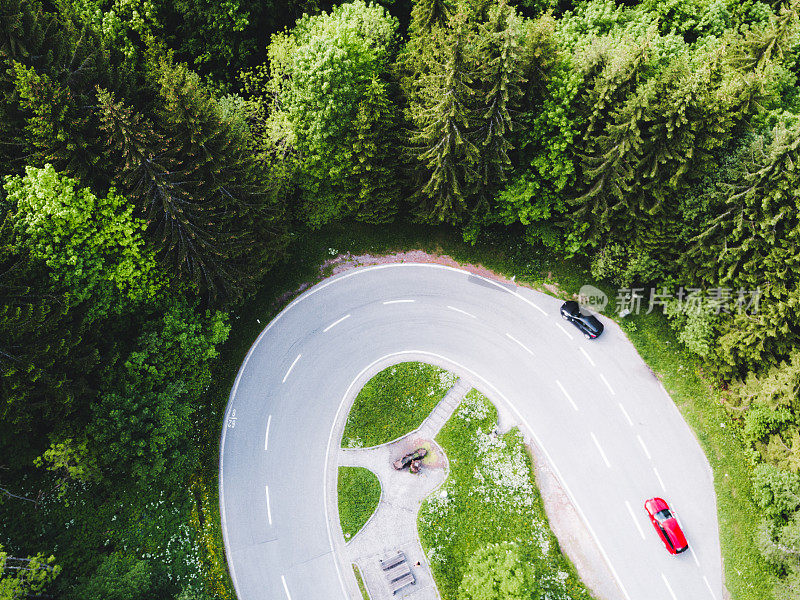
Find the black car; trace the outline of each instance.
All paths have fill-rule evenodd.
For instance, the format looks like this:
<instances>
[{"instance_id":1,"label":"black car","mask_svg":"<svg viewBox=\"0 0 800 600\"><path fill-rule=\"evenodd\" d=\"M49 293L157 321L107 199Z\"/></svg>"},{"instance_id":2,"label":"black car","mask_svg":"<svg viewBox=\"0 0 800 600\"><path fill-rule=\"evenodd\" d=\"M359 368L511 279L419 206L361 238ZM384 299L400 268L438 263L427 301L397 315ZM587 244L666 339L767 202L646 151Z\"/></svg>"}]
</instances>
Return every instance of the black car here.
<instances>
[{"instance_id":1,"label":"black car","mask_svg":"<svg viewBox=\"0 0 800 600\"><path fill-rule=\"evenodd\" d=\"M565 319L569 321L579 329L587 339L592 339L597 337L603 332L604 328L601 322L594 316L581 313L579 304L575 301L567 301L562 306L560 310L561 316Z\"/></svg>"}]
</instances>

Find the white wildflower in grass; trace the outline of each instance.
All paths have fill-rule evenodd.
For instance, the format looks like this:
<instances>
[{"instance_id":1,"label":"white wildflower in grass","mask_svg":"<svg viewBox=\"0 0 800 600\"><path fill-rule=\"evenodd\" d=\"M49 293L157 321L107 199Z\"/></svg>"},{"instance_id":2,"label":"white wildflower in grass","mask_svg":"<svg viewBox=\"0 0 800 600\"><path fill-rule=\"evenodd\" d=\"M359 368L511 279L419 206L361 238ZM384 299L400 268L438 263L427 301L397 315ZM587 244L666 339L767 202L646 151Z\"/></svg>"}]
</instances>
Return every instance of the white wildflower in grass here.
<instances>
[{"instance_id":1,"label":"white wildflower in grass","mask_svg":"<svg viewBox=\"0 0 800 600\"><path fill-rule=\"evenodd\" d=\"M476 466L473 473L473 478L477 481L479 486L484 486L482 485L486 483L486 480L483 474L477 466Z\"/></svg>"},{"instance_id":2,"label":"white wildflower in grass","mask_svg":"<svg viewBox=\"0 0 800 600\"><path fill-rule=\"evenodd\" d=\"M465 422L480 421L485 420L488 415L488 408L487 403L478 397L475 393L470 393L460 402L456 415Z\"/></svg>"},{"instance_id":3,"label":"white wildflower in grass","mask_svg":"<svg viewBox=\"0 0 800 600\"><path fill-rule=\"evenodd\" d=\"M456 382L458 378L455 374L449 371L443 369L439 371L439 382L442 390L446 390L452 387Z\"/></svg>"},{"instance_id":4,"label":"white wildflower in grass","mask_svg":"<svg viewBox=\"0 0 800 600\"><path fill-rule=\"evenodd\" d=\"M428 550L427 555L429 562L434 563L443 563L445 560L441 553L439 547L433 547Z\"/></svg>"},{"instance_id":5,"label":"white wildflower in grass","mask_svg":"<svg viewBox=\"0 0 800 600\"><path fill-rule=\"evenodd\" d=\"M532 524L532 540L539 550L542 556L544 557L548 556L550 549L550 537L548 534L548 528L544 522L534 517Z\"/></svg>"},{"instance_id":6,"label":"white wildflower in grass","mask_svg":"<svg viewBox=\"0 0 800 600\"><path fill-rule=\"evenodd\" d=\"M437 578L447 581L453 593L464 575L460 568L452 566L467 564L474 554L477 547L495 542L514 543L524 550L525 558L534 568L539 600L576 600L588 597L583 589L571 594L567 587L569 578L557 546L553 548L552 539L545 514L536 502L538 494L535 488L531 462L522 434L517 430L500 436L496 431L497 426L495 406L473 389L461 402L453 416L442 431L440 442L450 462L450 474L445 484L426 499L419 516L419 531L430 563Z\"/></svg>"},{"instance_id":7,"label":"white wildflower in grass","mask_svg":"<svg viewBox=\"0 0 800 600\"><path fill-rule=\"evenodd\" d=\"M452 501L452 494L446 490L441 491L445 493L436 493L431 495L424 503L424 509L427 514L433 517L433 522L441 518L446 516L449 507Z\"/></svg>"},{"instance_id":8,"label":"white wildflower in grass","mask_svg":"<svg viewBox=\"0 0 800 600\"><path fill-rule=\"evenodd\" d=\"M523 447L519 444L509 445L503 437L478 429L475 435L476 454L479 459L472 476L478 483L474 490L481 495L485 501L519 509L532 506L534 494L533 483L530 476L530 470Z\"/></svg>"},{"instance_id":9,"label":"white wildflower in grass","mask_svg":"<svg viewBox=\"0 0 800 600\"><path fill-rule=\"evenodd\" d=\"M350 449L355 449L363 447L363 442L360 438L356 436L357 437L350 437L346 438L343 444L345 448Z\"/></svg>"}]
</instances>

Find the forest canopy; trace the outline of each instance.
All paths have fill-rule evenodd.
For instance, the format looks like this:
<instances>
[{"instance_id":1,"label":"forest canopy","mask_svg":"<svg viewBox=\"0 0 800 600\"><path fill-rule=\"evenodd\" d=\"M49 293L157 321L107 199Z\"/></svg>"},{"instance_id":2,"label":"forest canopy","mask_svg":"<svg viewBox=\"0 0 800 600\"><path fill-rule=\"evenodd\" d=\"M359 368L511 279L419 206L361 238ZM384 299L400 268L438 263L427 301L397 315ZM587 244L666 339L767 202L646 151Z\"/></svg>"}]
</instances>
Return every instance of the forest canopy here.
<instances>
[{"instance_id":1,"label":"forest canopy","mask_svg":"<svg viewBox=\"0 0 800 600\"><path fill-rule=\"evenodd\" d=\"M582 262L597 280L626 289L692 289L698 310L690 312L674 298L662 304L677 337L719 387L750 455L753 497L762 513L757 543L772 573L776 600L800 595L800 178L799 0L582 0L390 0L385 2L144 0L0 0L0 414L0 597L224 598L216 583L199 573L191 551L206 535L197 511L209 502L198 435L219 427L208 391L236 310L276 275L292 240L336 224L358 222L382 225L405 222L456 228L469 244L502 232L519 239L530 256L545 252ZM740 311L741 294L758 292L758 303ZM71 535L66 524L79 523L83 535Z\"/></svg>"}]
</instances>

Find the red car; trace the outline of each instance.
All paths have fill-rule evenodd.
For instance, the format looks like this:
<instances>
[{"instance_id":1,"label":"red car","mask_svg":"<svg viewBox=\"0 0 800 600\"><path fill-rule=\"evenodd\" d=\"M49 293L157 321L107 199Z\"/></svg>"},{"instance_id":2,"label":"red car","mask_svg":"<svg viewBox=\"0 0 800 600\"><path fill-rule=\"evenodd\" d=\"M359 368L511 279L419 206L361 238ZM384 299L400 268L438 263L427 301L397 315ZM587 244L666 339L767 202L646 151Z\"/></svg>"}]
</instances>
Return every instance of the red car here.
<instances>
[{"instance_id":1,"label":"red car","mask_svg":"<svg viewBox=\"0 0 800 600\"><path fill-rule=\"evenodd\" d=\"M644 505L652 523L662 541L665 545L669 553L675 555L683 552L688 549L688 544L679 524L677 520L673 515L666 501L661 498L655 497L646 501Z\"/></svg>"}]
</instances>

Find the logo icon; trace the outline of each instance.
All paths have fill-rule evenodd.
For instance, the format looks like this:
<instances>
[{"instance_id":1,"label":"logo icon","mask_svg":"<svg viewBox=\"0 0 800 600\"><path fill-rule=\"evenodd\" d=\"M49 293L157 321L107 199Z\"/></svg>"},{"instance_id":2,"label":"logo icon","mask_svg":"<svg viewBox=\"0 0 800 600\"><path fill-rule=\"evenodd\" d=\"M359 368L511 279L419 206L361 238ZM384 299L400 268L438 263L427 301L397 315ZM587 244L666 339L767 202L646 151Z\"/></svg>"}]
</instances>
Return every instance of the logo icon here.
<instances>
[{"instance_id":1,"label":"logo icon","mask_svg":"<svg viewBox=\"0 0 800 600\"><path fill-rule=\"evenodd\" d=\"M608 304L608 297L603 291L592 285L586 284L579 289L578 301L582 306L593 310L600 313Z\"/></svg>"}]
</instances>

